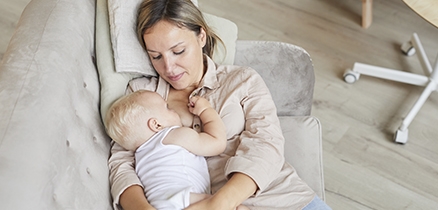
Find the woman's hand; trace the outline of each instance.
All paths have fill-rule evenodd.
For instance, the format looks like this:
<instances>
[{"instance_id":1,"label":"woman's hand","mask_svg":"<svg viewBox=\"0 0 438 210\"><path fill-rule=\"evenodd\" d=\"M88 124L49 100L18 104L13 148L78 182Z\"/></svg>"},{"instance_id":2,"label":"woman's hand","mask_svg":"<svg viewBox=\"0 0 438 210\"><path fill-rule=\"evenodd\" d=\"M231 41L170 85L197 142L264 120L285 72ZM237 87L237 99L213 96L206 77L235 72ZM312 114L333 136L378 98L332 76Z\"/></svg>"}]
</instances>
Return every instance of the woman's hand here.
<instances>
[{"instance_id":1,"label":"woman's hand","mask_svg":"<svg viewBox=\"0 0 438 210\"><path fill-rule=\"evenodd\" d=\"M251 178L244 174L240 173L234 173L227 183L211 197L203 200L194 204L190 205L186 210L203 210L207 209L212 210L233 210L237 207L244 201L255 193L257 189L257 185Z\"/></svg>"}]
</instances>

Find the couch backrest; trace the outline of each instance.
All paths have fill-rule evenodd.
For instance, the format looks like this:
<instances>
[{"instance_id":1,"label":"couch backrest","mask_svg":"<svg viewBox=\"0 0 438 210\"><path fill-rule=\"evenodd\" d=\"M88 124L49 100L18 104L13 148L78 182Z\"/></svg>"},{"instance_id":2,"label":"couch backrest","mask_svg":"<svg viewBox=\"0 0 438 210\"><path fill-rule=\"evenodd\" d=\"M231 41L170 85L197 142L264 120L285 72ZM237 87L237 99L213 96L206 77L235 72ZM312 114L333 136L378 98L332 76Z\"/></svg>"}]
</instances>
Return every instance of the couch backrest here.
<instances>
[{"instance_id":1,"label":"couch backrest","mask_svg":"<svg viewBox=\"0 0 438 210\"><path fill-rule=\"evenodd\" d=\"M101 123L99 111L99 81L94 61L95 0L33 0L24 10L16 31L4 56L0 71L0 193L2 209L112 209L108 177L109 140Z\"/></svg>"}]
</instances>

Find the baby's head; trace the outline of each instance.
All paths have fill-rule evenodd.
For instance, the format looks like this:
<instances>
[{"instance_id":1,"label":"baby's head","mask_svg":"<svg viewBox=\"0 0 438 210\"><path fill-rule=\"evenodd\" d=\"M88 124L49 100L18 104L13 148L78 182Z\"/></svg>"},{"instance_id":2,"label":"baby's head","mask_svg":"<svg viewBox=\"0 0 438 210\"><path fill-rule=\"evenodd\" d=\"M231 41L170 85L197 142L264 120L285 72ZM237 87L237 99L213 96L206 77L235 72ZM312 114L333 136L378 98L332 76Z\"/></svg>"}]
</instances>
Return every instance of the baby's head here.
<instances>
[{"instance_id":1,"label":"baby's head","mask_svg":"<svg viewBox=\"0 0 438 210\"><path fill-rule=\"evenodd\" d=\"M105 117L106 127L108 135L115 141L127 150L135 151L138 147L150 138L151 136L165 127L177 125L181 127L181 122L177 113L172 110L168 109L167 104L161 96L154 92L143 90L139 90L122 97L112 104Z\"/></svg>"}]
</instances>

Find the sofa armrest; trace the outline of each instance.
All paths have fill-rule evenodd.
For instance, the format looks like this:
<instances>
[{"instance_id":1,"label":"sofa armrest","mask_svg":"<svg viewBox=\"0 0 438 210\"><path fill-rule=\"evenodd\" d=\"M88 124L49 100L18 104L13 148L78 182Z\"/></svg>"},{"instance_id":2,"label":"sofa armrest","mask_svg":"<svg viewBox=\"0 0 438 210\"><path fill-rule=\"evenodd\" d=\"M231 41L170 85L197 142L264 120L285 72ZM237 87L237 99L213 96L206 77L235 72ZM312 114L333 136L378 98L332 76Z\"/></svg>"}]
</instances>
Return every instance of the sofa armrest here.
<instances>
[{"instance_id":1,"label":"sofa armrest","mask_svg":"<svg viewBox=\"0 0 438 210\"><path fill-rule=\"evenodd\" d=\"M235 65L252 67L262 76L270 91L277 108L277 112L279 116L299 116L310 115L313 97L314 83L314 74L313 65L309 55L304 49L294 45L280 42L264 41L252 41L238 40L236 46Z\"/></svg>"},{"instance_id":2,"label":"sofa armrest","mask_svg":"<svg viewBox=\"0 0 438 210\"><path fill-rule=\"evenodd\" d=\"M236 50L235 65L246 66L252 67L261 75L269 89L276 105L282 129L285 139L285 155L286 161L292 165L296 170L299 176L313 189L321 199L325 199L322 154L321 124L317 118L310 116L313 97L314 83L315 82L313 65L309 55L305 50L297 46L281 42L263 41L250 41L238 40Z\"/></svg>"},{"instance_id":3,"label":"sofa armrest","mask_svg":"<svg viewBox=\"0 0 438 210\"><path fill-rule=\"evenodd\" d=\"M298 174L315 192L321 199L325 199L323 168L322 153L322 147L321 126L320 122L317 118L310 116L285 116L280 118L281 127L285 138L285 160L295 168Z\"/></svg>"},{"instance_id":4,"label":"sofa armrest","mask_svg":"<svg viewBox=\"0 0 438 210\"><path fill-rule=\"evenodd\" d=\"M109 185L107 160L109 155L109 140L102 125L99 112L99 79L93 60L94 54L95 0L68 1L50 0L33 0L26 7L4 56L0 68L0 195L2 209L112 209Z\"/></svg>"}]
</instances>

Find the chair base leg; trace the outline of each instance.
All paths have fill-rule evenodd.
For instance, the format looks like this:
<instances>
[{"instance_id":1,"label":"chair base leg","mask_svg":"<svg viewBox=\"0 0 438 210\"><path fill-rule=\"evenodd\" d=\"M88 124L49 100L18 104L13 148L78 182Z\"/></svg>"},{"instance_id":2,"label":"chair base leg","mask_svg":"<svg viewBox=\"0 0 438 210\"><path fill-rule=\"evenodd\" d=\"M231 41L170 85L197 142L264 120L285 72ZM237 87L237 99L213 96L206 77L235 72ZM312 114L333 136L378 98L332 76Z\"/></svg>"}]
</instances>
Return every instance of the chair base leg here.
<instances>
[{"instance_id":1,"label":"chair base leg","mask_svg":"<svg viewBox=\"0 0 438 210\"><path fill-rule=\"evenodd\" d=\"M395 133L394 136L394 140L396 143L403 144L407 143L408 139L408 129L402 130L398 129Z\"/></svg>"},{"instance_id":2,"label":"chair base leg","mask_svg":"<svg viewBox=\"0 0 438 210\"><path fill-rule=\"evenodd\" d=\"M437 90L438 82L438 55L433 69L426 56L423 48L417 34L414 33L412 37L411 42L415 50L419 52L418 57L427 76L410 73L397 70L391 69L360 63L355 63L352 70L347 69L344 74L344 80L348 83L353 83L357 81L361 74L408 84L420 86L426 86L426 87L419 98L409 112L394 135L394 141L398 143L405 144L408 140L408 127L431 93ZM408 48L405 44L402 48L402 51L406 54L412 54L404 52Z\"/></svg>"}]
</instances>

